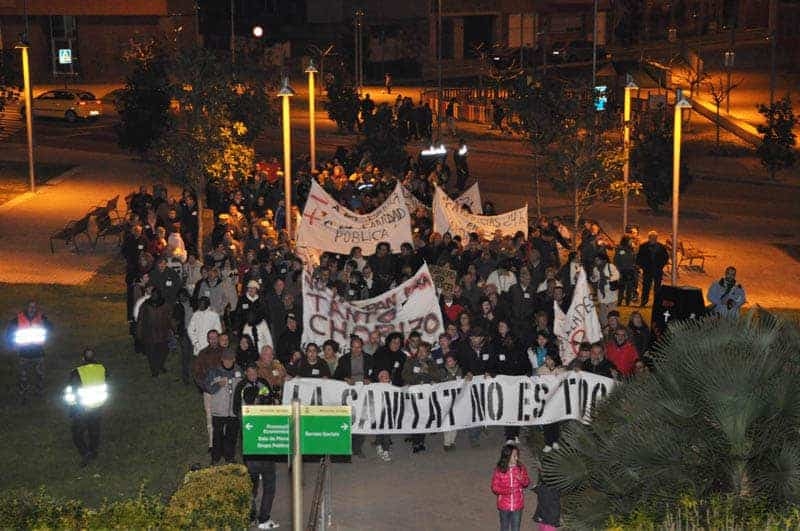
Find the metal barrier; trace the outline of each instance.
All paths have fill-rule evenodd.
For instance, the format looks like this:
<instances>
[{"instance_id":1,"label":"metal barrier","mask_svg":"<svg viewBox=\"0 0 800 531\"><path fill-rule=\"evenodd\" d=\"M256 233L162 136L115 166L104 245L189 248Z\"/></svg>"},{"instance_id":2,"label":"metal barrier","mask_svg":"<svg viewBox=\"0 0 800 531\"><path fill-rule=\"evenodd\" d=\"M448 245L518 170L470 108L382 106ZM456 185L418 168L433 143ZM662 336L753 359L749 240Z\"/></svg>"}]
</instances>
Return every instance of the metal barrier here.
<instances>
[{"instance_id":1,"label":"metal barrier","mask_svg":"<svg viewBox=\"0 0 800 531\"><path fill-rule=\"evenodd\" d=\"M332 524L332 480L330 456L325 456L320 461L320 466L315 486L314 495L312 501L306 528L307 531L323 531L329 528Z\"/></svg>"}]
</instances>

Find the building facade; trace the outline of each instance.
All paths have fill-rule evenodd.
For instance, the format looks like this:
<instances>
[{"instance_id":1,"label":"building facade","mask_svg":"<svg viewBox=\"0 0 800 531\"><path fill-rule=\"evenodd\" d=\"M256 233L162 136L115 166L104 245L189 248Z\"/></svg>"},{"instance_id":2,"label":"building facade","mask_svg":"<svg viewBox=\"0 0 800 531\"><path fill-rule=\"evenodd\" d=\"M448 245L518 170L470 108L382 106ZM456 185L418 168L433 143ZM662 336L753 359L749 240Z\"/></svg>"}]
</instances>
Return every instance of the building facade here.
<instances>
[{"instance_id":1,"label":"building facade","mask_svg":"<svg viewBox=\"0 0 800 531\"><path fill-rule=\"evenodd\" d=\"M198 38L199 27L194 2L190 0L0 0L0 45L3 51L4 68L6 72L18 71L19 52L14 50L14 44L25 38L30 45L30 59L31 73L35 83L55 83L72 80L85 82L122 79L128 69L121 58L131 38L145 39L150 36L179 29L179 38L189 43Z\"/></svg>"}]
</instances>

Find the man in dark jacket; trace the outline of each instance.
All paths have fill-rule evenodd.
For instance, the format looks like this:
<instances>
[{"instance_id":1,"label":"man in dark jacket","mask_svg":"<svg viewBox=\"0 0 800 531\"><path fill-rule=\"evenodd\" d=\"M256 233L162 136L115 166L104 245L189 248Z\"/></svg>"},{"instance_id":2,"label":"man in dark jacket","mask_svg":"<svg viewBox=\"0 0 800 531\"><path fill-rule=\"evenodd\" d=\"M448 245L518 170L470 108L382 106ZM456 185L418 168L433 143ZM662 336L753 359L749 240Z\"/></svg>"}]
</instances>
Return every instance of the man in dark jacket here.
<instances>
[{"instance_id":1,"label":"man in dark jacket","mask_svg":"<svg viewBox=\"0 0 800 531\"><path fill-rule=\"evenodd\" d=\"M377 244L375 253L366 260L374 274L373 289L379 292L387 291L390 287L396 273L398 269L396 257L390 253L391 248L389 244L385 242L381 242Z\"/></svg>"},{"instance_id":2,"label":"man in dark jacket","mask_svg":"<svg viewBox=\"0 0 800 531\"><path fill-rule=\"evenodd\" d=\"M373 356L373 369L376 374L383 370L388 371L391 376L392 385L403 386L402 373L406 358L401 349L403 341L403 335L398 332L393 332L387 336L384 346L380 347Z\"/></svg>"},{"instance_id":3,"label":"man in dark jacket","mask_svg":"<svg viewBox=\"0 0 800 531\"><path fill-rule=\"evenodd\" d=\"M300 350L301 338L301 332L298 326L297 316L293 313L286 314L286 328L278 339L275 351L278 359L284 366L288 366L293 352Z\"/></svg>"},{"instance_id":4,"label":"man in dark jacket","mask_svg":"<svg viewBox=\"0 0 800 531\"><path fill-rule=\"evenodd\" d=\"M592 343L591 350L589 359L584 362L582 370L610 378L617 378L618 372L614 364L605 358L605 351L604 346L601 342Z\"/></svg>"},{"instance_id":5,"label":"man in dark jacket","mask_svg":"<svg viewBox=\"0 0 800 531\"><path fill-rule=\"evenodd\" d=\"M243 460L248 470L252 484L252 499L251 520L257 520L258 529L270 529L278 527L277 523L271 519L271 512L276 489L276 459L284 459L280 456L262 455L246 455L243 448ZM279 403L278 395L273 390L267 381L258 377L258 366L250 363L245 370L245 378L237 384L234 393L234 413L240 420L242 416L242 405L271 405ZM259 506L255 507L259 486L262 490L262 496Z\"/></svg>"},{"instance_id":6,"label":"man in dark jacket","mask_svg":"<svg viewBox=\"0 0 800 531\"><path fill-rule=\"evenodd\" d=\"M176 303L178 293L182 287L182 283L178 274L172 269L167 266L167 261L165 257L159 257L156 261L156 266L150 272L150 281L153 286L159 290L167 304L171 307Z\"/></svg>"},{"instance_id":7,"label":"man in dark jacket","mask_svg":"<svg viewBox=\"0 0 800 531\"><path fill-rule=\"evenodd\" d=\"M373 366L373 357L363 352L363 341L358 335L352 335L350 342L350 351L342 356L339 360L333 377L334 379L344 381L351 385L360 382L367 384L371 383L377 379ZM364 435L354 435L352 437L352 444L353 454L359 457L365 457L363 450Z\"/></svg>"},{"instance_id":8,"label":"man in dark jacket","mask_svg":"<svg viewBox=\"0 0 800 531\"><path fill-rule=\"evenodd\" d=\"M661 286L663 275L663 269L669 260L669 254L665 246L658 241L658 233L651 230L648 234L648 242L640 247L636 259L636 264L642 268L643 277L642 286L642 294L640 306L643 307L647 305L652 284L654 295L657 294Z\"/></svg>"},{"instance_id":9,"label":"man in dark jacket","mask_svg":"<svg viewBox=\"0 0 800 531\"><path fill-rule=\"evenodd\" d=\"M507 295L510 305L511 324L515 334L521 337L527 335L532 324L533 318L536 308L537 295L536 292L537 287L531 283L531 275L527 268L524 267L520 269L518 277L518 282L510 287Z\"/></svg>"},{"instance_id":10,"label":"man in dark jacket","mask_svg":"<svg viewBox=\"0 0 800 531\"><path fill-rule=\"evenodd\" d=\"M470 336L467 341L459 342L458 350L456 355L459 365L464 373L467 380L475 376L479 376L490 373L496 362L496 357L492 354L492 350L487 343L487 337L484 331L479 327L475 327L471 332ZM474 427L467 430L470 445L474 448L479 446L479 440L481 431L481 427Z\"/></svg>"}]
</instances>

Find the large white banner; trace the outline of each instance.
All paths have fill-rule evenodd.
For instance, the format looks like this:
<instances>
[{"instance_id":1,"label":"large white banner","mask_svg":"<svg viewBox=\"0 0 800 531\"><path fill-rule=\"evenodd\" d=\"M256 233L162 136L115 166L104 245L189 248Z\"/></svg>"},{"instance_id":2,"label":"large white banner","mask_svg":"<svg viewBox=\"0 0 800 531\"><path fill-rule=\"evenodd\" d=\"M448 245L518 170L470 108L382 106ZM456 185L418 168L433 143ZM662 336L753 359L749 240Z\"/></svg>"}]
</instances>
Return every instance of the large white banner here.
<instances>
[{"instance_id":1,"label":"large white banner","mask_svg":"<svg viewBox=\"0 0 800 531\"><path fill-rule=\"evenodd\" d=\"M441 188L437 187L434 194L433 209L434 231L441 234L449 231L453 236L460 235L464 242L468 240L469 233L474 232L478 233L482 239L490 240L498 230L504 235L512 236L521 231L527 238L528 228L528 211L527 206L495 216L486 216L466 213L451 199L445 193Z\"/></svg>"},{"instance_id":2,"label":"large white banner","mask_svg":"<svg viewBox=\"0 0 800 531\"><path fill-rule=\"evenodd\" d=\"M388 434L429 433L483 426L500 425L520 426L549 424L571 419L588 422L597 403L610 393L616 382L611 379L583 371L569 372L556 376L519 376L475 377L471 381L459 380L439 383L399 387L388 384L351 385L337 380L295 378L284 383L283 398L284 404L289 404L298 397L303 405L352 405L352 434Z\"/></svg>"},{"instance_id":3,"label":"large white banner","mask_svg":"<svg viewBox=\"0 0 800 531\"><path fill-rule=\"evenodd\" d=\"M311 188L298 231L297 246L344 254L349 254L352 247L361 246L364 256L374 254L377 243L386 241L390 244L393 252L399 252L401 243L412 242L411 221L403 192L399 183L383 204L368 214L361 215L349 210L340 204L323 189L316 181L312 180Z\"/></svg>"},{"instance_id":4,"label":"large white banner","mask_svg":"<svg viewBox=\"0 0 800 531\"><path fill-rule=\"evenodd\" d=\"M460 206L468 206L472 214L483 215L482 201L477 180L475 183L457 198L455 199L455 203Z\"/></svg>"},{"instance_id":5,"label":"large white banner","mask_svg":"<svg viewBox=\"0 0 800 531\"><path fill-rule=\"evenodd\" d=\"M372 331L378 331L383 339L391 332L400 332L407 336L412 331L418 331L426 342L436 343L440 334L445 331L434 284L427 265L423 264L415 275L397 287L379 296L359 301L345 301L332 290L315 282L307 271L303 274L303 344L310 342L320 344L329 338L346 345L351 334L356 334L366 340Z\"/></svg>"},{"instance_id":6,"label":"large white banner","mask_svg":"<svg viewBox=\"0 0 800 531\"><path fill-rule=\"evenodd\" d=\"M600 341L603 336L594 302L590 293L585 271L581 268L578 275L571 304L566 314L561 309L558 304L554 301L554 333L559 340L560 357L563 365L569 364L577 355L581 342L593 342Z\"/></svg>"}]
</instances>

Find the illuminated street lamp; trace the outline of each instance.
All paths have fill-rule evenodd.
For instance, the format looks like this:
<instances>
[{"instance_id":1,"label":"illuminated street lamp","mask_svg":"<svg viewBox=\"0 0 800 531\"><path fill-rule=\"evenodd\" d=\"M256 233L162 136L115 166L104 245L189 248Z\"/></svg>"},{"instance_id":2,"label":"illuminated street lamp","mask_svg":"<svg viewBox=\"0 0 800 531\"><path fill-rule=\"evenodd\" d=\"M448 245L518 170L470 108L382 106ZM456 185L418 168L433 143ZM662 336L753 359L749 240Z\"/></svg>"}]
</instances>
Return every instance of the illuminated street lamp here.
<instances>
[{"instance_id":1,"label":"illuminated street lamp","mask_svg":"<svg viewBox=\"0 0 800 531\"><path fill-rule=\"evenodd\" d=\"M678 261L677 257L678 241L679 200L680 174L680 164L682 121L683 109L690 109L692 106L684 97L681 88L677 90L674 114L673 155L673 181L672 222L672 252L671 285L677 286L677 267Z\"/></svg>"},{"instance_id":2,"label":"illuminated street lamp","mask_svg":"<svg viewBox=\"0 0 800 531\"><path fill-rule=\"evenodd\" d=\"M309 128L310 150L311 166L312 172L316 167L316 144L315 139L316 135L315 130L315 83L314 76L318 71L316 68L312 59L305 71L308 75L309 103Z\"/></svg>"},{"instance_id":3,"label":"illuminated street lamp","mask_svg":"<svg viewBox=\"0 0 800 531\"><path fill-rule=\"evenodd\" d=\"M29 59L29 49L30 45L26 42L20 42L15 44L15 48L21 50L25 100L25 114L27 134L28 158L30 191L35 193L35 176L34 153L33 126L33 114L32 110L33 102L33 96L30 76Z\"/></svg>"},{"instance_id":4,"label":"illuminated street lamp","mask_svg":"<svg viewBox=\"0 0 800 531\"><path fill-rule=\"evenodd\" d=\"M624 113L623 117L624 129L624 155L623 178L624 183L623 194L623 233L625 232L628 224L628 212L629 190L628 190L630 170L630 137L631 105L631 91L639 88L633 81L632 76L628 75L628 80L625 87L624 100Z\"/></svg>"},{"instance_id":5,"label":"illuminated street lamp","mask_svg":"<svg viewBox=\"0 0 800 531\"><path fill-rule=\"evenodd\" d=\"M256 38L260 38L264 35L264 31L262 26L258 25L257 25L252 28L252 35Z\"/></svg>"},{"instance_id":6,"label":"illuminated street lamp","mask_svg":"<svg viewBox=\"0 0 800 531\"><path fill-rule=\"evenodd\" d=\"M291 132L290 111L289 98L296 94L289 85L289 77L284 77L281 89L277 95L282 98L282 117L283 139L283 160L285 207L285 219L286 229L290 239L292 238L291 189L292 182L291 171Z\"/></svg>"}]
</instances>

